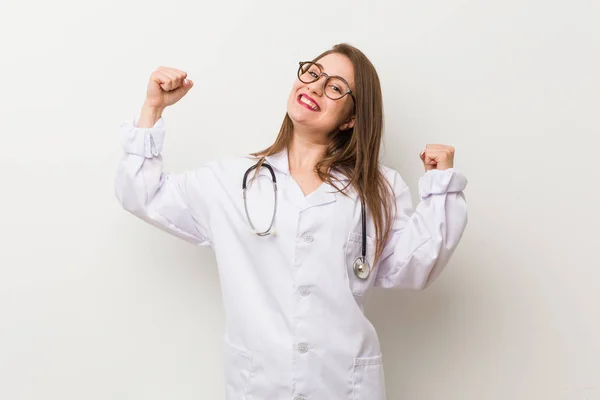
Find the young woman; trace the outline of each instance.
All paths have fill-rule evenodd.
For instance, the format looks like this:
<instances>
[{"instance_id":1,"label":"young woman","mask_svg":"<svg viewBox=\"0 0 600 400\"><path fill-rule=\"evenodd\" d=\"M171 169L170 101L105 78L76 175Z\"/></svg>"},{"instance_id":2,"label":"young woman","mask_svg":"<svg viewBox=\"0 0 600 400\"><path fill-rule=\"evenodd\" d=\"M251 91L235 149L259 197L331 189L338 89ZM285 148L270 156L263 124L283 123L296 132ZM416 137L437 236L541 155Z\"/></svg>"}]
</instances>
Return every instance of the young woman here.
<instances>
[{"instance_id":1,"label":"young woman","mask_svg":"<svg viewBox=\"0 0 600 400\"><path fill-rule=\"evenodd\" d=\"M409 188L398 172L380 164L379 155L383 126L382 97L376 69L362 52L347 44L339 44L310 62L300 62L282 126L273 146L247 157L219 159L192 171L176 174L163 172L161 153L165 132L162 110L180 100L194 85L185 72L162 66L152 73L141 114L121 126L124 152L116 180L116 195L124 208L138 217L195 245L212 247L216 255L225 311L226 399L295 400L382 400L386 398L382 358L378 336L362 310L372 287L423 289L441 273L457 246L467 223L464 176L453 167L453 147L429 144L420 156L426 171L419 181L420 204L414 210Z\"/></svg>"}]
</instances>

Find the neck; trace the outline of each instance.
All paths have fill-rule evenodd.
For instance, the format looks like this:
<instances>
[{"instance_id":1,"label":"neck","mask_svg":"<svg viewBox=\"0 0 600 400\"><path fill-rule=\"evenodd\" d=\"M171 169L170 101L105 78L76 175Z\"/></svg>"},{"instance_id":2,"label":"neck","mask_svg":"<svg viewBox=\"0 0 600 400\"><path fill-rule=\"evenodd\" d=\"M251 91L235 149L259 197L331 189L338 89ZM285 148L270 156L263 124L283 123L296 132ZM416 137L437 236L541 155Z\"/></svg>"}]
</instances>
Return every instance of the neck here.
<instances>
[{"instance_id":1,"label":"neck","mask_svg":"<svg viewBox=\"0 0 600 400\"><path fill-rule=\"evenodd\" d=\"M327 142L324 135L307 132L300 132L295 129L290 143L288 147L288 156L290 172L293 173L308 174L313 172L316 163L322 158L326 151L327 147Z\"/></svg>"}]
</instances>

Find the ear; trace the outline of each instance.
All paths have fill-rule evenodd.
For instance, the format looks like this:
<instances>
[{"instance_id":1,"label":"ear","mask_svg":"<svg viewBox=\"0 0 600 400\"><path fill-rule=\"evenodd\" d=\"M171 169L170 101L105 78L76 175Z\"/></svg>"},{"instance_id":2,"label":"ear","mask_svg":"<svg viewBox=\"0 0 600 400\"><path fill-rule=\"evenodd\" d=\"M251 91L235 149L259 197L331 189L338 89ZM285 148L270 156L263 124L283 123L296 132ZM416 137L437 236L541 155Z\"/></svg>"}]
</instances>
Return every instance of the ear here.
<instances>
[{"instance_id":1,"label":"ear","mask_svg":"<svg viewBox=\"0 0 600 400\"><path fill-rule=\"evenodd\" d=\"M344 131L353 128L355 124L355 120L356 120L355 116L351 116L348 120L343 123L339 128L340 131Z\"/></svg>"}]
</instances>

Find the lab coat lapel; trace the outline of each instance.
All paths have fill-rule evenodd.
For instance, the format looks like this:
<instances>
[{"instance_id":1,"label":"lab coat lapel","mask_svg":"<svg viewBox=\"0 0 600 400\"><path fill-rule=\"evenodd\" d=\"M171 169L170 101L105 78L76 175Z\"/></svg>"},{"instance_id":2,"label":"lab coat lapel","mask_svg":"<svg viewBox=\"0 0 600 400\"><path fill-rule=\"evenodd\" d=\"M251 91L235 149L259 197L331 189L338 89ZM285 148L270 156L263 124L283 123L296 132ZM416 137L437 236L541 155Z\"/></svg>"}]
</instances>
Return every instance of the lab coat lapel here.
<instances>
[{"instance_id":1,"label":"lab coat lapel","mask_svg":"<svg viewBox=\"0 0 600 400\"><path fill-rule=\"evenodd\" d=\"M336 197L334 193L334 189L329 185L323 182L323 184L316 189L316 190L305 197L307 208L317 206L324 205L336 201Z\"/></svg>"},{"instance_id":2,"label":"lab coat lapel","mask_svg":"<svg viewBox=\"0 0 600 400\"><path fill-rule=\"evenodd\" d=\"M288 201L297 207L302 211L312 207L328 204L336 201L335 189L329 185L324 183L318 188L307 196L305 196L298 184L293 179L289 171L289 163L287 149L276 154L266 157L266 161L281 173L285 175L285 184L280 188L283 195Z\"/></svg>"},{"instance_id":3,"label":"lab coat lapel","mask_svg":"<svg viewBox=\"0 0 600 400\"><path fill-rule=\"evenodd\" d=\"M283 151L266 157L266 162L270 164L279 174L280 179L278 179L278 190L282 197L295 206L301 209L305 209L306 203L303 196L299 196L296 190L300 190L299 189L291 176L289 172L289 164L287 150L284 149Z\"/></svg>"}]
</instances>

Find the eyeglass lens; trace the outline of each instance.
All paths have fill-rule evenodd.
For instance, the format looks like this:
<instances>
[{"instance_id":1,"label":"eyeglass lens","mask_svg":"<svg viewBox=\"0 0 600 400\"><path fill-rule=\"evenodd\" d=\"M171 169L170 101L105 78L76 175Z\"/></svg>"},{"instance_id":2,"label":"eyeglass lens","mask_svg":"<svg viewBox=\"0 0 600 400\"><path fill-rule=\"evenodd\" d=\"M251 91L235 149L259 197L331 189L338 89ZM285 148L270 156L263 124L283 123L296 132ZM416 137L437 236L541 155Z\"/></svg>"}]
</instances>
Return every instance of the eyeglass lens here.
<instances>
[{"instance_id":1,"label":"eyeglass lens","mask_svg":"<svg viewBox=\"0 0 600 400\"><path fill-rule=\"evenodd\" d=\"M325 88L325 94L330 98L334 100L342 98L349 90L348 85L341 79L337 77L328 77ZM306 63L301 65L298 74L299 79L304 83L311 83L317 81L321 76L322 71L318 65L313 63Z\"/></svg>"}]
</instances>

